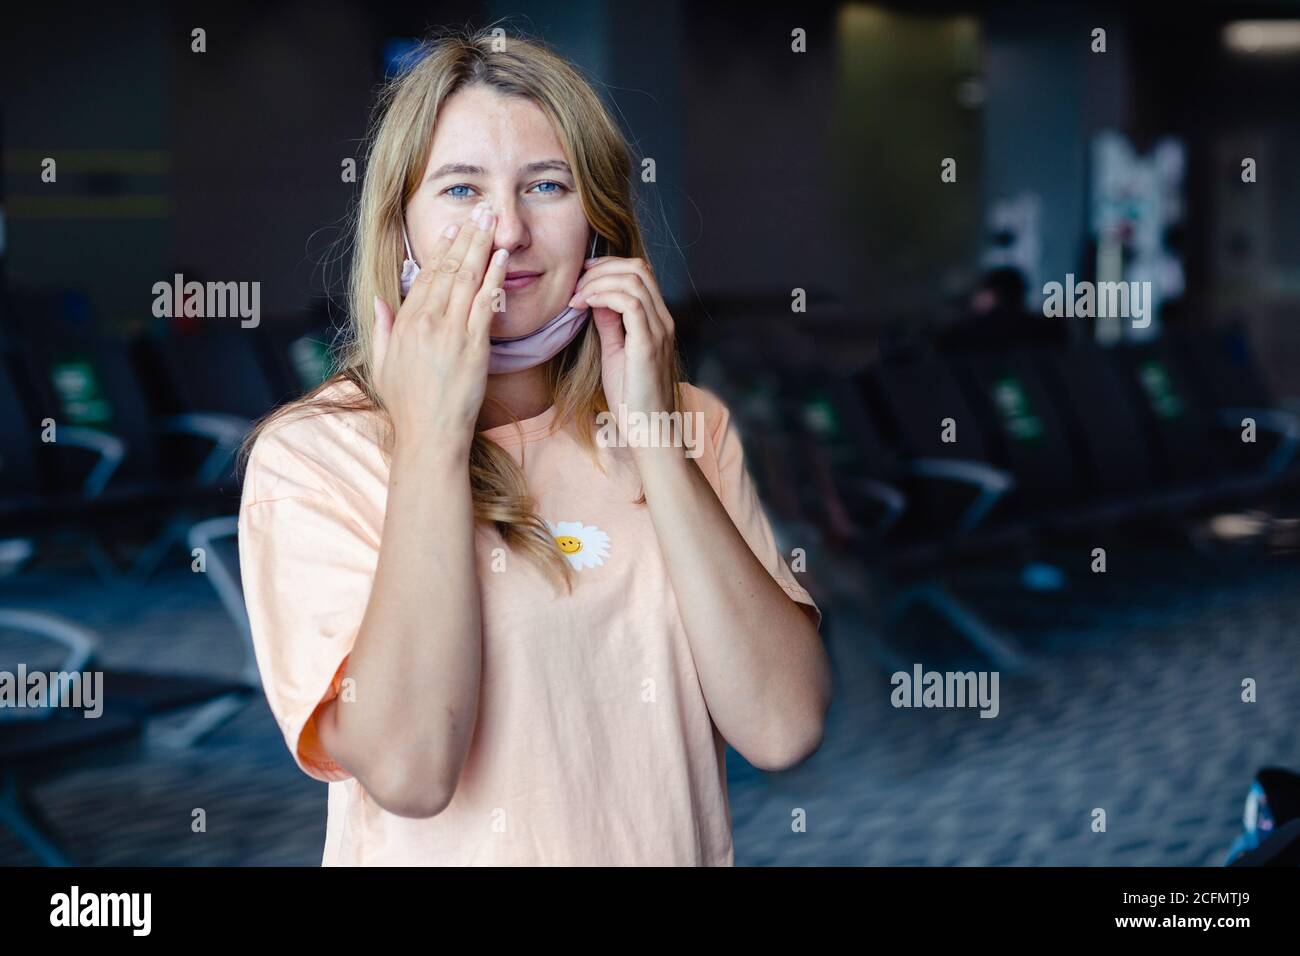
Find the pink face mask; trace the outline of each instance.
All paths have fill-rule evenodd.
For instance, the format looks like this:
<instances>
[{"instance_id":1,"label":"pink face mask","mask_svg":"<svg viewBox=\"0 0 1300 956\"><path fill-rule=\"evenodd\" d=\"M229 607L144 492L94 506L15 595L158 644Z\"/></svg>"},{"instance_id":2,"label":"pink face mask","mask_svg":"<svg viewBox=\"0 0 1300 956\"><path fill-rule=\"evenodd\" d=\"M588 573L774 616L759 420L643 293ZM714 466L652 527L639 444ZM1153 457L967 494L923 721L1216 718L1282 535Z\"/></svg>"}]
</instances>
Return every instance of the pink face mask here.
<instances>
[{"instance_id":1,"label":"pink face mask","mask_svg":"<svg viewBox=\"0 0 1300 956\"><path fill-rule=\"evenodd\" d=\"M523 335L507 338L490 337L489 375L520 371L539 365L553 357L573 340L590 315L589 309L577 309L569 307L534 331ZM400 278L403 297L407 296L420 267L414 260L408 237L403 223L403 236L406 254ZM596 237L593 236L591 256L595 255Z\"/></svg>"}]
</instances>

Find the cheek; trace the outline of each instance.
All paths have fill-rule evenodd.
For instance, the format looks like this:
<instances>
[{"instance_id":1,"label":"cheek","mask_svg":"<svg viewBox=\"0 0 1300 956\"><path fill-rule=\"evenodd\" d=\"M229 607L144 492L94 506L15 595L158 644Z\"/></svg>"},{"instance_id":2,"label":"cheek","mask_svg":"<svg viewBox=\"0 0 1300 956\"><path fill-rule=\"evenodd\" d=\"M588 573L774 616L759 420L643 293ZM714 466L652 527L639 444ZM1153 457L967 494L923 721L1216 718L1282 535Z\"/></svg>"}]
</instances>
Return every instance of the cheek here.
<instances>
[{"instance_id":1,"label":"cheek","mask_svg":"<svg viewBox=\"0 0 1300 956\"><path fill-rule=\"evenodd\" d=\"M436 203L421 203L417 201L412 203L406 210L406 226L412 248L419 262L424 262L427 255L447 228L464 220L472 209L467 209L459 214Z\"/></svg>"},{"instance_id":2,"label":"cheek","mask_svg":"<svg viewBox=\"0 0 1300 956\"><path fill-rule=\"evenodd\" d=\"M566 299L573 294L582 273L582 267L580 262L572 262L566 261L554 268L553 294L558 297L562 296Z\"/></svg>"},{"instance_id":3,"label":"cheek","mask_svg":"<svg viewBox=\"0 0 1300 956\"><path fill-rule=\"evenodd\" d=\"M558 284L566 286L570 291L577 282L583 270L583 262L590 254L590 229L584 217L576 222L557 223L556 228L549 233L546 239L549 259Z\"/></svg>"}]
</instances>

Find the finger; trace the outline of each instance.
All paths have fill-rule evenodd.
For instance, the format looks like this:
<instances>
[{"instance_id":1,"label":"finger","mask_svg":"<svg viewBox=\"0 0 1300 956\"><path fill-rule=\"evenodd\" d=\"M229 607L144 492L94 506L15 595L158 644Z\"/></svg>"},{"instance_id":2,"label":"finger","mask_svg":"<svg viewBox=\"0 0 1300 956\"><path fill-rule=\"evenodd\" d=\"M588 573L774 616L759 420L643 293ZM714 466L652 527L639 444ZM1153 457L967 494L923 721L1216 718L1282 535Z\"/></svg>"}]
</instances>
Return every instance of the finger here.
<instances>
[{"instance_id":1,"label":"finger","mask_svg":"<svg viewBox=\"0 0 1300 956\"><path fill-rule=\"evenodd\" d=\"M602 360L608 359L626 347L626 333L621 315L617 312L607 308L593 308L591 315L600 339Z\"/></svg>"},{"instance_id":2,"label":"finger","mask_svg":"<svg viewBox=\"0 0 1300 956\"><path fill-rule=\"evenodd\" d=\"M471 219L467 219L460 224L458 232L450 246L440 259L433 264L430 290L421 311L438 319L445 314L456 275L465 259L477 231L475 222ZM479 207L486 208L486 204L481 203Z\"/></svg>"},{"instance_id":3,"label":"finger","mask_svg":"<svg viewBox=\"0 0 1300 956\"><path fill-rule=\"evenodd\" d=\"M634 296L624 292L612 291L592 292L587 298L588 305L612 310L622 316L622 323L629 339L643 341L648 344L653 341L649 323L645 313L644 304Z\"/></svg>"},{"instance_id":4,"label":"finger","mask_svg":"<svg viewBox=\"0 0 1300 956\"><path fill-rule=\"evenodd\" d=\"M583 284L581 288L574 293L570 300L570 304L580 308L586 297L597 291L621 291L643 298L648 304L652 301L649 291L636 273L616 272L595 277Z\"/></svg>"},{"instance_id":5,"label":"finger","mask_svg":"<svg viewBox=\"0 0 1300 956\"><path fill-rule=\"evenodd\" d=\"M468 333L472 340L487 342L493 319L497 313L493 308L504 295L503 285L507 271L509 256L508 250L503 248L495 251L491 258L481 286L473 302L468 323Z\"/></svg>"},{"instance_id":6,"label":"finger","mask_svg":"<svg viewBox=\"0 0 1300 956\"><path fill-rule=\"evenodd\" d=\"M374 299L374 323L372 329L372 362L371 366L372 376L377 374L382 369L394 322L394 315L391 309L380 296L376 295Z\"/></svg>"},{"instance_id":7,"label":"finger","mask_svg":"<svg viewBox=\"0 0 1300 956\"><path fill-rule=\"evenodd\" d=\"M651 268L646 260L615 257L602 257L588 260L583 265L590 264L579 278L576 291L581 291L594 279L613 274L628 274L637 276L648 290L656 308L662 316L669 316L668 311Z\"/></svg>"},{"instance_id":8,"label":"finger","mask_svg":"<svg viewBox=\"0 0 1300 956\"><path fill-rule=\"evenodd\" d=\"M580 291L593 279L620 272L619 266L624 260L612 257L601 257L593 260L589 259L584 262L584 268L579 277L576 284L576 291Z\"/></svg>"},{"instance_id":9,"label":"finger","mask_svg":"<svg viewBox=\"0 0 1300 956\"><path fill-rule=\"evenodd\" d=\"M433 265L446 255L461 228L461 223L457 222L446 227L437 239L424 267L421 267L412 284L410 292L403 301L403 307L407 301L412 302L411 310L418 310L429 292L437 273Z\"/></svg>"},{"instance_id":10,"label":"finger","mask_svg":"<svg viewBox=\"0 0 1300 956\"><path fill-rule=\"evenodd\" d=\"M454 276L465 259L476 233L477 225L488 208L486 202L481 202L475 208L469 217L462 221L460 229L450 246L435 264L435 272L442 276Z\"/></svg>"},{"instance_id":11,"label":"finger","mask_svg":"<svg viewBox=\"0 0 1300 956\"><path fill-rule=\"evenodd\" d=\"M575 294L571 301L574 308L583 308L597 293L620 293L631 297L639 303L646 322L648 332L660 338L667 331L648 289L646 289L639 276L633 274L621 273L607 276L595 281L581 292Z\"/></svg>"},{"instance_id":12,"label":"finger","mask_svg":"<svg viewBox=\"0 0 1300 956\"><path fill-rule=\"evenodd\" d=\"M496 216L489 210L481 215L475 228L465 258L456 274L446 311L449 316L460 321L462 329L467 325L472 305L482 285L494 239L496 223Z\"/></svg>"}]
</instances>

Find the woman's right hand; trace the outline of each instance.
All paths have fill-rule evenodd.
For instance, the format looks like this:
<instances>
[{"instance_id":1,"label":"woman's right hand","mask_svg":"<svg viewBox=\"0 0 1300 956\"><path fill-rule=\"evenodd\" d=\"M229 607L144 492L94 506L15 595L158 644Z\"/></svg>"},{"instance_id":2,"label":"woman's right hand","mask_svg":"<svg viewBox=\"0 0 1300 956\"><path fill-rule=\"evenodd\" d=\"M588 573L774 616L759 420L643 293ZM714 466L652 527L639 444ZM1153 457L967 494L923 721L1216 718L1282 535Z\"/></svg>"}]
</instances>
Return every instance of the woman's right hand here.
<instances>
[{"instance_id":1,"label":"woman's right hand","mask_svg":"<svg viewBox=\"0 0 1300 956\"><path fill-rule=\"evenodd\" d=\"M429 261L421 268L396 315L384 300L376 295L372 370L378 394L392 419L397 442L438 442L457 453L468 454L485 394L495 291L503 287L508 256L504 248L489 259L495 233L496 217L483 205L477 222L471 217L440 235Z\"/></svg>"}]
</instances>

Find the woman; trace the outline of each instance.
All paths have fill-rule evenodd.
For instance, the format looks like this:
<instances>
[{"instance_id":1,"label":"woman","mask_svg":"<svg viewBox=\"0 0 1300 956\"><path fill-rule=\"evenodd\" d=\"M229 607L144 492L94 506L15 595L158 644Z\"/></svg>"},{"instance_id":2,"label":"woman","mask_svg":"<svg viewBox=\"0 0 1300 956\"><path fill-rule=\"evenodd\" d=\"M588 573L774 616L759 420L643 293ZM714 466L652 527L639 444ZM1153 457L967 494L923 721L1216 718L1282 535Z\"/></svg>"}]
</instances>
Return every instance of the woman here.
<instances>
[{"instance_id":1,"label":"woman","mask_svg":"<svg viewBox=\"0 0 1300 956\"><path fill-rule=\"evenodd\" d=\"M357 217L350 294L350 337L339 375L261 423L250 438L239 531L242 578L267 699L300 768L330 785L324 864L731 865L733 856L723 748L727 742L755 766L775 771L804 759L819 746L831 689L818 609L779 554L750 480L727 408L710 393L679 381L672 320L644 256L630 196L628 148L597 97L574 68L538 44L482 33L439 40L381 95ZM682 413L676 442L608 423L625 425L639 413ZM608 253L583 261L598 240Z\"/></svg>"}]
</instances>

